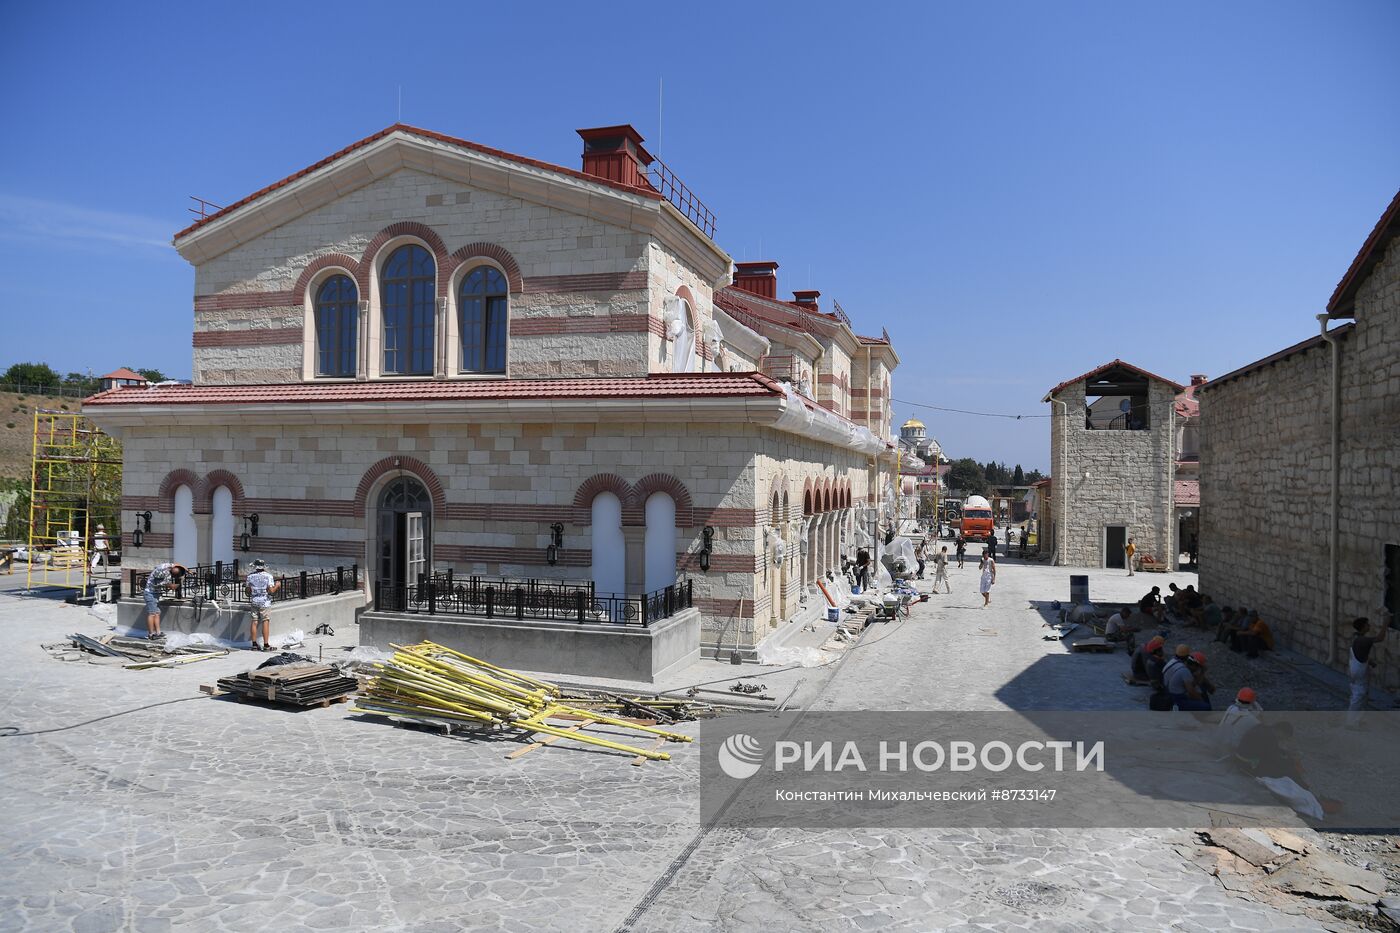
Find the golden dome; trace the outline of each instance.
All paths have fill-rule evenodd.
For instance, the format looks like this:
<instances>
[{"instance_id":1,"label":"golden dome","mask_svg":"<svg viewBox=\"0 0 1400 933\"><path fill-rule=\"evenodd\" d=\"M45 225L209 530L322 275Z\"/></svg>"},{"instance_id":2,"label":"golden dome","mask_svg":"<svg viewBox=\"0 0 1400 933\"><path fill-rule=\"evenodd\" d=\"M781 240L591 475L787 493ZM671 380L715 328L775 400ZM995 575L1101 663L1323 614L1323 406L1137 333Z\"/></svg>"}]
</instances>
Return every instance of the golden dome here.
<instances>
[{"instance_id":1,"label":"golden dome","mask_svg":"<svg viewBox=\"0 0 1400 933\"><path fill-rule=\"evenodd\" d=\"M902 428L923 428L925 427L924 423L915 418L912 417L903 424Z\"/></svg>"}]
</instances>

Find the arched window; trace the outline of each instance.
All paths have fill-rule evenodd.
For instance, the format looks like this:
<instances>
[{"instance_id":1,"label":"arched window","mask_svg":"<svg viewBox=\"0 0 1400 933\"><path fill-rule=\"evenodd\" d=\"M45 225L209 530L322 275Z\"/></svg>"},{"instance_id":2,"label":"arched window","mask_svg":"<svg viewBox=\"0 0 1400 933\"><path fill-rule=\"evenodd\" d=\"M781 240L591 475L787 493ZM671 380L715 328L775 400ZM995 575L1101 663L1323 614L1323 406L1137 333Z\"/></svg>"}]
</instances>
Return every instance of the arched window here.
<instances>
[{"instance_id":1,"label":"arched window","mask_svg":"<svg viewBox=\"0 0 1400 933\"><path fill-rule=\"evenodd\" d=\"M395 250L384 264L381 278L384 354L383 372L387 374L408 375L429 375L433 374L435 317L436 270L432 256L424 247L409 243Z\"/></svg>"},{"instance_id":2,"label":"arched window","mask_svg":"<svg viewBox=\"0 0 1400 933\"><path fill-rule=\"evenodd\" d=\"M221 485L215 489L211 497L211 560L229 565L234 561L234 543L235 525L233 513L233 494L229 488Z\"/></svg>"},{"instance_id":3,"label":"arched window","mask_svg":"<svg viewBox=\"0 0 1400 933\"><path fill-rule=\"evenodd\" d=\"M461 371L471 373L504 373L506 369L506 351L508 308L508 291L505 277L493 266L479 266L463 278L459 294L459 328L461 340Z\"/></svg>"},{"instance_id":4,"label":"arched window","mask_svg":"<svg viewBox=\"0 0 1400 933\"><path fill-rule=\"evenodd\" d=\"M189 485L181 485L176 488L173 498L172 556L175 563L192 568L198 564L198 533L193 511L193 491Z\"/></svg>"},{"instance_id":5,"label":"arched window","mask_svg":"<svg viewBox=\"0 0 1400 933\"><path fill-rule=\"evenodd\" d=\"M316 375L321 376L346 377L355 375L357 367L358 292L354 282L348 275L336 274L327 279L317 291L315 301L315 319L317 358Z\"/></svg>"},{"instance_id":6,"label":"arched window","mask_svg":"<svg viewBox=\"0 0 1400 933\"><path fill-rule=\"evenodd\" d=\"M665 493L657 492L648 497L645 503L645 537L644 592L651 593L676 583L677 544L676 527L676 509L674 500Z\"/></svg>"},{"instance_id":7,"label":"arched window","mask_svg":"<svg viewBox=\"0 0 1400 933\"><path fill-rule=\"evenodd\" d=\"M610 492L601 492L593 500L591 506L591 576L595 586L595 592L601 595L622 594L626 587L626 546L622 526L622 507L618 496Z\"/></svg>"}]
</instances>

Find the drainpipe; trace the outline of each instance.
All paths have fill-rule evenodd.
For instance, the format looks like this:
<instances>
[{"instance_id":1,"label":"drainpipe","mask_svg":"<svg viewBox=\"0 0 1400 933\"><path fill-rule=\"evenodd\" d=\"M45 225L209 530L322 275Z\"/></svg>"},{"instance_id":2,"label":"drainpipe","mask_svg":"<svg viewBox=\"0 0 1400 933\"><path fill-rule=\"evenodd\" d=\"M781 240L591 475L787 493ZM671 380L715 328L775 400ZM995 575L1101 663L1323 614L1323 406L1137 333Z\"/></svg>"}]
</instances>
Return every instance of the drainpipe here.
<instances>
[{"instance_id":1,"label":"drainpipe","mask_svg":"<svg viewBox=\"0 0 1400 933\"><path fill-rule=\"evenodd\" d=\"M1328 314L1317 314L1321 337L1330 347L1331 382L1330 397L1330 470L1328 598L1328 665L1334 665L1337 661L1339 545L1340 441L1340 347L1338 341L1328 330Z\"/></svg>"},{"instance_id":2,"label":"drainpipe","mask_svg":"<svg viewBox=\"0 0 1400 933\"><path fill-rule=\"evenodd\" d=\"M1052 487L1052 498L1060 499L1061 525L1057 530L1053 528L1055 536L1055 551L1054 566L1064 566L1063 545L1067 530L1067 515L1066 511L1068 482L1067 463L1068 432L1069 427L1067 402L1050 396L1049 400L1052 405L1062 405L1061 452L1061 493L1054 493ZM1054 466L1052 462L1052 484L1053 480Z\"/></svg>"}]
</instances>

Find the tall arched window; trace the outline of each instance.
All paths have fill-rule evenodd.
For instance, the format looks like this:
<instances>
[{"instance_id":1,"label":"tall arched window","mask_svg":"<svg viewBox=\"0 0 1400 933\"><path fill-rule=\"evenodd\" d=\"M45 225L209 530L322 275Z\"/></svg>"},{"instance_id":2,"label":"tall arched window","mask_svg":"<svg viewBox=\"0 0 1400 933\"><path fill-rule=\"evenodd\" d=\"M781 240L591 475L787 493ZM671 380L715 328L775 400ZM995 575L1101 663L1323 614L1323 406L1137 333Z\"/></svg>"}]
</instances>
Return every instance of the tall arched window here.
<instances>
[{"instance_id":1,"label":"tall arched window","mask_svg":"<svg viewBox=\"0 0 1400 933\"><path fill-rule=\"evenodd\" d=\"M677 544L676 523L676 509L674 500L667 493L657 492L648 497L645 503L645 538L644 591L650 593L672 585L676 582Z\"/></svg>"},{"instance_id":2,"label":"tall arched window","mask_svg":"<svg viewBox=\"0 0 1400 933\"><path fill-rule=\"evenodd\" d=\"M508 307L508 291L505 277L492 266L479 266L463 278L459 295L459 328L461 339L461 371L472 373L504 373L506 369L506 354Z\"/></svg>"},{"instance_id":3,"label":"tall arched window","mask_svg":"<svg viewBox=\"0 0 1400 933\"><path fill-rule=\"evenodd\" d=\"M316 375L321 376L347 377L356 375L357 357L358 292L353 280L348 275L338 274L330 277L317 290L315 302L315 315L317 360Z\"/></svg>"},{"instance_id":4,"label":"tall arched window","mask_svg":"<svg viewBox=\"0 0 1400 933\"><path fill-rule=\"evenodd\" d=\"M384 354L383 372L387 374L408 375L429 375L433 374L435 318L436 268L431 254L421 246L410 243L395 250L384 264L381 278Z\"/></svg>"},{"instance_id":5,"label":"tall arched window","mask_svg":"<svg viewBox=\"0 0 1400 933\"><path fill-rule=\"evenodd\" d=\"M193 491L189 485L181 485L176 488L173 498L172 556L175 563L192 568L198 564L198 533L193 511Z\"/></svg>"},{"instance_id":6,"label":"tall arched window","mask_svg":"<svg viewBox=\"0 0 1400 933\"><path fill-rule=\"evenodd\" d=\"M234 561L234 543L235 525L233 513L233 494L229 488L221 485L215 489L211 497L211 560L229 565Z\"/></svg>"}]
</instances>

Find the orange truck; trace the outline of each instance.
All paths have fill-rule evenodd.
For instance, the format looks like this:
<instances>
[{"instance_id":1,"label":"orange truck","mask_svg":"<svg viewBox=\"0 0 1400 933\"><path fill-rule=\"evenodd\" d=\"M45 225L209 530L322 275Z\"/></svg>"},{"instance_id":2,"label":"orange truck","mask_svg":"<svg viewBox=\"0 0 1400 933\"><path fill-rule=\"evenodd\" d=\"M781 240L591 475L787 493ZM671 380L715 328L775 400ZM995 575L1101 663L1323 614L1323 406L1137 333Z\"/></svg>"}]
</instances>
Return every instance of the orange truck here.
<instances>
[{"instance_id":1,"label":"orange truck","mask_svg":"<svg viewBox=\"0 0 1400 933\"><path fill-rule=\"evenodd\" d=\"M963 505L961 524L961 534L967 541L986 541L993 531L993 515L991 505L984 497L974 495L967 498Z\"/></svg>"}]
</instances>

